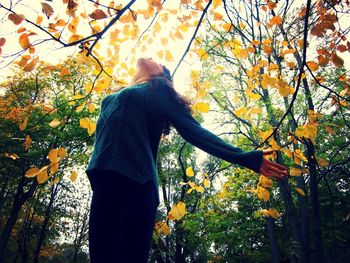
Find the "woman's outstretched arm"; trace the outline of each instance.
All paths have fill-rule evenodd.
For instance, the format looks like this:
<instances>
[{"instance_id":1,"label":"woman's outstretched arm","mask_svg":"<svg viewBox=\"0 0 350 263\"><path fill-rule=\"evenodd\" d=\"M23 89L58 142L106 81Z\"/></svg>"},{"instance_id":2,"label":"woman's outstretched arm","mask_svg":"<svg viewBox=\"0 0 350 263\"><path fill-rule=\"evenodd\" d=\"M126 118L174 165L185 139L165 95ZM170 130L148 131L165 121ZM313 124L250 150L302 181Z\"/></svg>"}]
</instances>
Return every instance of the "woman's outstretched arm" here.
<instances>
[{"instance_id":1,"label":"woman's outstretched arm","mask_svg":"<svg viewBox=\"0 0 350 263\"><path fill-rule=\"evenodd\" d=\"M161 99L164 110L166 116L181 136L188 142L208 153L226 161L237 164L250 169L261 174L278 178L283 178L283 176L287 175L285 167L276 163L270 161L263 157L263 155L273 153L270 151L255 150L251 151L244 151L240 148L236 147L225 141L210 131L201 126L201 124L195 119L192 116L186 109L178 104L175 99L166 87L159 88L163 94Z\"/></svg>"}]
</instances>

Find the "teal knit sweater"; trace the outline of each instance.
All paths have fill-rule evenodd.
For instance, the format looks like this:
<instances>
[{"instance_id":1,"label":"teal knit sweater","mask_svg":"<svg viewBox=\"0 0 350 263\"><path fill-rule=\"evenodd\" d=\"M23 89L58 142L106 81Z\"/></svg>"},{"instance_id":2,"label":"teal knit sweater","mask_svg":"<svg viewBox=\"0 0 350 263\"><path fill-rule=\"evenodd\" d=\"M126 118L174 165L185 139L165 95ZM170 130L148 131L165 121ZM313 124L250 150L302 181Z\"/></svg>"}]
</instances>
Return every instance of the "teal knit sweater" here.
<instances>
[{"instance_id":1,"label":"teal knit sweater","mask_svg":"<svg viewBox=\"0 0 350 263\"><path fill-rule=\"evenodd\" d=\"M193 145L212 155L232 163L240 165L258 172L261 164L263 155L261 150L245 151L233 146L203 127L185 108L180 106L168 87L153 87L146 82L124 88L115 93L108 95L102 100L101 109L96 128L94 150L86 170L87 176L93 170L112 170L124 175L137 182L144 183L148 180L153 180L159 205L159 198L157 164L157 155L163 126L166 119L170 121L182 138Z\"/></svg>"}]
</instances>

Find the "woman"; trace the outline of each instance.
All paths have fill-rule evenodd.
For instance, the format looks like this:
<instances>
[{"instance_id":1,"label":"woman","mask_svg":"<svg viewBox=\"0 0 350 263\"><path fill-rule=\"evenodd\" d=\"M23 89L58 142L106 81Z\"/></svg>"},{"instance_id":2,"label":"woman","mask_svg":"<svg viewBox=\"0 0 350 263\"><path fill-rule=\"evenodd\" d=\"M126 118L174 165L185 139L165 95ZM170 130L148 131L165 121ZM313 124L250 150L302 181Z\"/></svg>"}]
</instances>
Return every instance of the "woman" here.
<instances>
[{"instance_id":1,"label":"woman","mask_svg":"<svg viewBox=\"0 0 350 263\"><path fill-rule=\"evenodd\" d=\"M147 262L151 244L151 240L159 199L157 169L157 153L161 135L169 133L170 123L174 126L180 135L188 142L213 155L232 163L241 165L264 175L281 179L287 175L286 168L266 159L263 155L272 154L271 150L244 151L226 142L200 125L192 116L190 102L174 90L170 70L150 59L140 58L137 63L137 70L131 85L105 97L102 101L101 110L96 129L94 151L86 171L93 190L89 226L89 245L91 262Z\"/></svg>"}]
</instances>

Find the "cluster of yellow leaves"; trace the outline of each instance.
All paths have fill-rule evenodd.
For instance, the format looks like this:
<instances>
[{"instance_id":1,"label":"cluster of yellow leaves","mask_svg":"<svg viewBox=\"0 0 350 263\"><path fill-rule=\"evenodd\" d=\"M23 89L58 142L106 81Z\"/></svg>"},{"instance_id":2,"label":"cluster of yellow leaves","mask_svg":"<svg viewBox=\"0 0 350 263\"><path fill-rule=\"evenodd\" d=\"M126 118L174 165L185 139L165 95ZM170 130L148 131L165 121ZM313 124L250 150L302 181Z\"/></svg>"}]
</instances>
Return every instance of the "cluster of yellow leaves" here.
<instances>
[{"instance_id":1,"label":"cluster of yellow leaves","mask_svg":"<svg viewBox=\"0 0 350 263\"><path fill-rule=\"evenodd\" d=\"M209 177L207 173L203 173L204 177L202 184L205 186L203 187L202 185L198 185L194 182L193 181L183 182L179 183L182 185L186 185L186 184L190 186L191 188L187 190L187 193L191 193L194 190L201 193L204 193L204 187L208 187L210 186L210 182ZM188 167L187 169L186 167L186 174L188 177L192 177L194 176L194 172L192 167Z\"/></svg>"},{"instance_id":2,"label":"cluster of yellow leaves","mask_svg":"<svg viewBox=\"0 0 350 263\"><path fill-rule=\"evenodd\" d=\"M258 199L262 200L266 202L270 199L270 192L266 189L272 189L273 185L272 180L262 175L259 177L259 181L256 189L249 188L247 191L251 192L257 195Z\"/></svg>"},{"instance_id":3,"label":"cluster of yellow leaves","mask_svg":"<svg viewBox=\"0 0 350 263\"><path fill-rule=\"evenodd\" d=\"M182 219L185 215L187 213L186 210L186 205L184 202L180 201L179 202L173 205L167 215L166 219L169 220L178 221ZM184 182L179 183L182 185L189 185L191 188L187 190L187 193L191 193L194 190L198 192L203 193L204 191L204 187L208 187L210 186L210 182L209 177L207 173L203 173L204 177L202 184L205 186L199 185L192 181ZM170 229L167 223L162 221L163 222L157 222L155 226L156 231L158 235L162 234L167 235L170 233ZM194 177L195 173L192 167L187 167L186 170L186 175L189 177Z\"/></svg>"},{"instance_id":4,"label":"cluster of yellow leaves","mask_svg":"<svg viewBox=\"0 0 350 263\"><path fill-rule=\"evenodd\" d=\"M309 122L304 125L299 126L296 128L295 135L296 136L301 139L302 139L306 138L311 140L314 144L316 143L315 140L317 135L318 127L317 128L318 125L317 120L321 118L323 116L319 113L315 113L314 111L310 110L308 110L308 112Z\"/></svg>"},{"instance_id":5,"label":"cluster of yellow leaves","mask_svg":"<svg viewBox=\"0 0 350 263\"><path fill-rule=\"evenodd\" d=\"M173 205L167 215L166 220L178 221L182 219L185 215L187 213L186 209L186 205L184 202L180 201L179 202ZM166 236L167 235L170 233L170 229L167 223L168 222L162 221L155 223L155 228L158 235L162 234Z\"/></svg>"},{"instance_id":6,"label":"cluster of yellow leaves","mask_svg":"<svg viewBox=\"0 0 350 263\"><path fill-rule=\"evenodd\" d=\"M83 129L87 129L87 131L90 136L95 132L96 128L96 122L91 120L88 118L81 118L80 121L80 127L85 128Z\"/></svg>"},{"instance_id":7,"label":"cluster of yellow leaves","mask_svg":"<svg viewBox=\"0 0 350 263\"><path fill-rule=\"evenodd\" d=\"M48 154L48 158L50 162L50 164L44 166L39 169L40 168L34 167L29 169L25 172L25 176L30 178L32 177L36 177L38 184L41 184L46 182L49 178L49 172L51 176L52 175L56 173L58 171L60 163L61 160L66 157L67 153L64 147L60 147L62 148L51 149Z\"/></svg>"},{"instance_id":8,"label":"cluster of yellow leaves","mask_svg":"<svg viewBox=\"0 0 350 263\"><path fill-rule=\"evenodd\" d=\"M287 96L294 93L294 88L290 86L287 82L279 76L279 69L277 65L272 63L269 63L265 60L259 60L256 65L251 68L246 70L247 78L247 82L249 89L253 89L256 87L261 87L264 89L270 88L274 88L278 90L279 94L283 97ZM258 99L261 97L254 93L253 94L246 92L254 99ZM261 68L267 68L268 73L261 74ZM271 75L275 72L276 76Z\"/></svg>"}]
</instances>

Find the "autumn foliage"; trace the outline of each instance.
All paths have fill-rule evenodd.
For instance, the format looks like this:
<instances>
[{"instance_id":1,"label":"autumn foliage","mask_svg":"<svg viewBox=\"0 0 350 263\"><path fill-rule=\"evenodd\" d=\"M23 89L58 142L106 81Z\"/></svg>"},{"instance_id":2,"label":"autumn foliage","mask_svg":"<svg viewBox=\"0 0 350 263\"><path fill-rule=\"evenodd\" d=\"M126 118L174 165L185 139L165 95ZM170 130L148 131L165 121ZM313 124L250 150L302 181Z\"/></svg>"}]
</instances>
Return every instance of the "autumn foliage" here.
<instances>
[{"instance_id":1,"label":"autumn foliage","mask_svg":"<svg viewBox=\"0 0 350 263\"><path fill-rule=\"evenodd\" d=\"M349 1L277 1L261 0L243 1L209 0L85 1L69 0L32 2L23 0L18 2L6 1L1 2L0 63L3 77L0 91L1 139L0 205L0 262L5 256L38 259L63 256L64 251L73 251L72 262L86 256L82 251L86 237L88 208L77 210L80 201L69 203L62 193L73 192L83 180L80 174L91 153L101 99L116 87L127 85L135 72L135 61L139 56L152 57L171 68L176 81L187 84L186 96L192 98L194 116L201 120L209 117L217 121L227 141L244 149L272 148L277 152L269 158L289 168L289 179L276 181L208 156L202 162L198 161L195 151L174 132L162 139L159 160L160 191L163 200L153 235L152 260L163 262L281 262L285 260L300 262L326 262L334 252L335 262L342 262L348 252L349 230L349 100L350 95L349 56ZM67 221L77 234L71 244L64 244L56 253L53 248L58 236L53 226L63 223L59 218L69 214L80 218L78 222ZM56 205L60 200L67 205Z\"/></svg>"}]
</instances>

